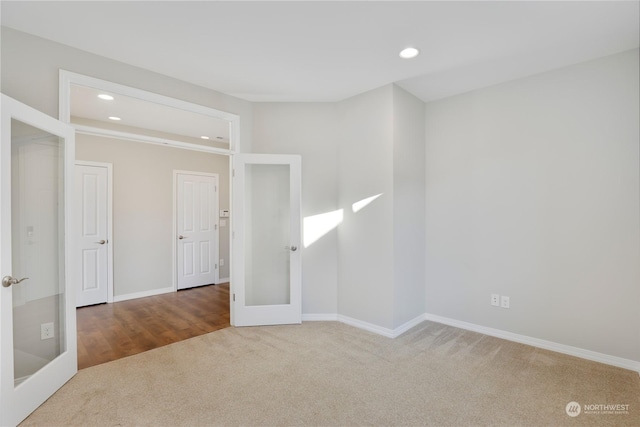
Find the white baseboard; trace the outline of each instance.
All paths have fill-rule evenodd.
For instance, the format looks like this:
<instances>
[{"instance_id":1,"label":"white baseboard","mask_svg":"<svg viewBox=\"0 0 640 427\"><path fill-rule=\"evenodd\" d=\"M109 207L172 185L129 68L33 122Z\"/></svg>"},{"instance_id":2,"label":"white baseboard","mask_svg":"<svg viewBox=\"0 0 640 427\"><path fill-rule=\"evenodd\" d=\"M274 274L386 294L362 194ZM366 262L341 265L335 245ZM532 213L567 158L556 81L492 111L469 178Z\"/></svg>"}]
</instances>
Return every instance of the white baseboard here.
<instances>
[{"instance_id":1,"label":"white baseboard","mask_svg":"<svg viewBox=\"0 0 640 427\"><path fill-rule=\"evenodd\" d=\"M510 332L482 326L466 322L448 318L432 314L424 313L423 319L487 335L544 349L581 358L622 368L635 371L640 374L640 362L609 355L593 351L522 335Z\"/></svg>"},{"instance_id":2,"label":"white baseboard","mask_svg":"<svg viewBox=\"0 0 640 427\"><path fill-rule=\"evenodd\" d=\"M226 278L219 278L217 283L215 284L218 284L230 282L230 278L228 277L224 277Z\"/></svg>"},{"instance_id":3,"label":"white baseboard","mask_svg":"<svg viewBox=\"0 0 640 427\"><path fill-rule=\"evenodd\" d=\"M390 329L339 314L302 314L302 321L336 321L390 338L395 338L426 320L507 340L589 360L638 372L640 375L640 362L562 344L483 326L441 316L427 313L418 316L395 329Z\"/></svg>"},{"instance_id":4,"label":"white baseboard","mask_svg":"<svg viewBox=\"0 0 640 427\"><path fill-rule=\"evenodd\" d=\"M381 335L391 338L395 338L425 320L423 314L397 328L393 329L386 328L346 316L337 314L327 313L329 314L302 314L302 321L336 321Z\"/></svg>"},{"instance_id":5,"label":"white baseboard","mask_svg":"<svg viewBox=\"0 0 640 427\"><path fill-rule=\"evenodd\" d=\"M394 329L393 332L393 338L395 338L401 335L410 329L416 326L425 321L425 314L422 314Z\"/></svg>"},{"instance_id":6,"label":"white baseboard","mask_svg":"<svg viewBox=\"0 0 640 427\"><path fill-rule=\"evenodd\" d=\"M356 319L347 316L341 315L337 315L337 320L342 323L375 333L389 338L393 338L393 329L386 328L373 324Z\"/></svg>"},{"instance_id":7,"label":"white baseboard","mask_svg":"<svg viewBox=\"0 0 640 427\"><path fill-rule=\"evenodd\" d=\"M175 291L173 287L169 287L165 288L151 290L133 293L122 295L114 296L113 302L118 302L157 295L173 292Z\"/></svg>"}]
</instances>

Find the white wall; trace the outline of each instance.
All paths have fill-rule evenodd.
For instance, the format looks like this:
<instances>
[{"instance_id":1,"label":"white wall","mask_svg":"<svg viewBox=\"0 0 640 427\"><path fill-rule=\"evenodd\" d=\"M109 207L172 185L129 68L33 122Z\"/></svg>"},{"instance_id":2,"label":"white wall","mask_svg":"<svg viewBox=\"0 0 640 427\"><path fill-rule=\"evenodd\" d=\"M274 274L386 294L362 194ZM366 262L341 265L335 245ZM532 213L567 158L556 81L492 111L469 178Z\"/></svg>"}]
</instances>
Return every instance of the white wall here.
<instances>
[{"instance_id":1,"label":"white wall","mask_svg":"<svg viewBox=\"0 0 640 427\"><path fill-rule=\"evenodd\" d=\"M303 223L309 224L318 215L331 213L339 209L337 198L337 148L339 132L336 128L335 105L330 103L255 103L253 110L253 150L257 153L298 154L302 155L302 207ZM303 277L302 294L302 313L307 314L337 314L337 232L335 228L327 228L327 233L306 247L302 248Z\"/></svg>"},{"instance_id":2,"label":"white wall","mask_svg":"<svg viewBox=\"0 0 640 427\"><path fill-rule=\"evenodd\" d=\"M184 150L168 147L120 140L111 138L83 135L76 135L76 158L80 160L113 163L113 207L114 297L172 287L173 267L172 244L175 238L173 234L173 171L178 170L219 174L219 209L229 209L229 184L228 157L219 155ZM220 257L229 260L229 225L220 228ZM228 277L228 261L219 273L221 278Z\"/></svg>"},{"instance_id":3,"label":"white wall","mask_svg":"<svg viewBox=\"0 0 640 427\"><path fill-rule=\"evenodd\" d=\"M54 117L58 118L58 88L59 68L70 71L141 89L240 115L241 150L247 152L251 151L251 138L252 106L249 102L208 89L129 65L4 27L2 27L0 48L2 69L1 78L1 92Z\"/></svg>"},{"instance_id":4,"label":"white wall","mask_svg":"<svg viewBox=\"0 0 640 427\"><path fill-rule=\"evenodd\" d=\"M638 50L635 50L426 104L426 306L429 313L638 361L640 358L640 301L639 112ZM510 296L511 309L493 308L488 302L491 292Z\"/></svg>"},{"instance_id":5,"label":"white wall","mask_svg":"<svg viewBox=\"0 0 640 427\"><path fill-rule=\"evenodd\" d=\"M424 313L424 103L398 87L388 85L338 103L260 103L254 105L254 151L260 152L301 154L303 175L303 208L305 240L315 233L314 225L326 226L327 233L303 249L303 314L339 314L386 328L394 328ZM381 194L359 212L353 212L353 203Z\"/></svg>"},{"instance_id":6,"label":"white wall","mask_svg":"<svg viewBox=\"0 0 640 427\"><path fill-rule=\"evenodd\" d=\"M386 328L394 328L393 305L393 264L394 260L393 243L393 188L393 85L388 85L342 101L337 106L339 120L337 130L341 133L338 150L338 166L339 206L344 209L344 220L338 230L338 313L353 318ZM361 210L354 213L352 207L353 203L379 194L381 195Z\"/></svg>"},{"instance_id":7,"label":"white wall","mask_svg":"<svg viewBox=\"0 0 640 427\"><path fill-rule=\"evenodd\" d=\"M348 99L337 104L338 128L342 135L338 150L339 180L338 199L345 212L344 221L339 227L338 253L339 257L339 287L338 300L339 314L389 329L394 329L425 313L424 232L425 228L424 121L424 103L395 85L389 85ZM374 196L379 196L356 212L353 204Z\"/></svg>"},{"instance_id":8,"label":"white wall","mask_svg":"<svg viewBox=\"0 0 640 427\"><path fill-rule=\"evenodd\" d=\"M425 131L424 119L425 103L396 85L393 89L393 213L394 281L394 328L400 326L425 312L425 269L424 265L425 247Z\"/></svg>"}]
</instances>

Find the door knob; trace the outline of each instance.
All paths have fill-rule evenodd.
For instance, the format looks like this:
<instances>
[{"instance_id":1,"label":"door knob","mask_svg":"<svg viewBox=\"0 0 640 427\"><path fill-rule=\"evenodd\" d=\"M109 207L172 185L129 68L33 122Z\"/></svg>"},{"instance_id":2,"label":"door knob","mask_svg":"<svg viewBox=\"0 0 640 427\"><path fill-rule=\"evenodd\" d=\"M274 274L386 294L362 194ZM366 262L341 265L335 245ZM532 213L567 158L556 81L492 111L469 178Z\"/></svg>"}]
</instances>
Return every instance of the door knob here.
<instances>
[{"instance_id":1,"label":"door knob","mask_svg":"<svg viewBox=\"0 0 640 427\"><path fill-rule=\"evenodd\" d=\"M297 246L291 246L291 251L295 252L297 250Z\"/></svg>"},{"instance_id":2,"label":"door knob","mask_svg":"<svg viewBox=\"0 0 640 427\"><path fill-rule=\"evenodd\" d=\"M182 235L179 235L178 239L179 238L181 240L186 238L188 238Z\"/></svg>"},{"instance_id":3,"label":"door knob","mask_svg":"<svg viewBox=\"0 0 640 427\"><path fill-rule=\"evenodd\" d=\"M21 279L17 279L12 277L13 276L4 276L2 280L2 285L5 287L9 287L12 285L17 284L23 281L28 279L28 277L25 277Z\"/></svg>"},{"instance_id":4,"label":"door knob","mask_svg":"<svg viewBox=\"0 0 640 427\"><path fill-rule=\"evenodd\" d=\"M105 240L101 240L96 242L94 242L102 245L103 245L108 242Z\"/></svg>"}]
</instances>

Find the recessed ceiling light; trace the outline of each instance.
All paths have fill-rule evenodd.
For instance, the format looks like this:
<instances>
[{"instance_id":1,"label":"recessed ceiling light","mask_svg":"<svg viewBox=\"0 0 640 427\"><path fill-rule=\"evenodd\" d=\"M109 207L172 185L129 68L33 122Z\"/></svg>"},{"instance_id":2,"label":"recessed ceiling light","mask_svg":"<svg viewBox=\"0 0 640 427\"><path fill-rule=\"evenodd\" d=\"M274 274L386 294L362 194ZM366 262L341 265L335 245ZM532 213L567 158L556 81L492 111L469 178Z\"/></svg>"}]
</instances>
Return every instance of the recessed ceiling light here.
<instances>
[{"instance_id":1,"label":"recessed ceiling light","mask_svg":"<svg viewBox=\"0 0 640 427\"><path fill-rule=\"evenodd\" d=\"M109 116L111 117L107 117L111 120L116 121L120 121L121 119L121 118L114 116Z\"/></svg>"},{"instance_id":2,"label":"recessed ceiling light","mask_svg":"<svg viewBox=\"0 0 640 427\"><path fill-rule=\"evenodd\" d=\"M208 140L210 138L207 136L200 136L200 138L204 140Z\"/></svg>"},{"instance_id":3,"label":"recessed ceiling light","mask_svg":"<svg viewBox=\"0 0 640 427\"><path fill-rule=\"evenodd\" d=\"M98 98L105 100L113 100L114 98L113 96L106 94L100 94L99 93Z\"/></svg>"},{"instance_id":4,"label":"recessed ceiling light","mask_svg":"<svg viewBox=\"0 0 640 427\"><path fill-rule=\"evenodd\" d=\"M416 48L410 47L408 47L404 49L399 53L400 58L407 59L415 58L421 52Z\"/></svg>"}]
</instances>

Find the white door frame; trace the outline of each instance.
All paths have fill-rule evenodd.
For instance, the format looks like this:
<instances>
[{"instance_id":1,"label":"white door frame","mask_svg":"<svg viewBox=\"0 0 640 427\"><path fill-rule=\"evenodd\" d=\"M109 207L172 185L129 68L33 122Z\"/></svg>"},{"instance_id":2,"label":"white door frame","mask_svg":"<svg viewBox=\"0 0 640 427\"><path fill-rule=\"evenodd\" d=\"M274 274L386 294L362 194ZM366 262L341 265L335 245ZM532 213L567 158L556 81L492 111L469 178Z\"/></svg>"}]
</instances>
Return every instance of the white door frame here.
<instances>
[{"instance_id":1,"label":"white door frame","mask_svg":"<svg viewBox=\"0 0 640 427\"><path fill-rule=\"evenodd\" d=\"M126 135L110 133L102 129L82 127L75 130L77 132L102 136L113 136L123 139L139 142L164 145L177 148L228 155L229 161L229 199L234 200L233 169L233 158L235 154L242 152L240 141L240 116L211 108L202 106L135 88L63 70L59 72L59 119L66 124L71 122L71 86L75 84L110 91L138 98L150 102L196 112L229 121L230 127L230 144L228 150L224 150L192 144L187 144L176 141L146 137L142 135L126 134ZM236 261L234 254L238 253L235 240L235 212L234 211L229 219L230 235L229 248L230 274L229 278L231 282L230 295L231 325L234 325L234 303L233 298L235 277L234 273ZM173 288L177 289L176 271L174 271ZM176 260L175 238L173 244L173 259ZM175 237L175 228L172 233Z\"/></svg>"},{"instance_id":2,"label":"white door frame","mask_svg":"<svg viewBox=\"0 0 640 427\"><path fill-rule=\"evenodd\" d=\"M241 152L240 115L219 110L128 86L60 69L59 74L59 120L67 124L71 124L71 85L85 86L134 97L142 100L189 111L228 121L230 128L228 150L164 139L155 138L142 135L109 131L105 129L95 128L85 126L81 127L75 126L76 132L90 135L105 136L141 143L146 143L188 150L224 155L228 157L229 201L233 199L232 172L232 158L234 153ZM233 215L227 220L231 231L229 239L229 274L230 288L233 287L233 225ZM176 271L173 271L173 289L177 289ZM176 253L174 240L173 258L175 261ZM230 307L234 306L230 292Z\"/></svg>"},{"instance_id":3,"label":"white door frame","mask_svg":"<svg viewBox=\"0 0 640 427\"><path fill-rule=\"evenodd\" d=\"M111 163L96 162L90 161L76 160L75 165L78 166L102 167L107 169L107 238L108 242L107 249L107 303L113 303L114 300L113 264L113 182L113 164Z\"/></svg>"},{"instance_id":4,"label":"white door frame","mask_svg":"<svg viewBox=\"0 0 640 427\"><path fill-rule=\"evenodd\" d=\"M71 124L71 86L76 85L88 87L139 99L144 101L187 111L222 120L229 121L229 148L227 149L182 142L164 138L159 138L126 132L122 132L82 125L73 125L78 133L102 136L109 136L121 139L204 152L229 155L240 151L240 116L232 113L193 103L132 87L60 69L59 74L59 120L66 124Z\"/></svg>"},{"instance_id":5,"label":"white door frame","mask_svg":"<svg viewBox=\"0 0 640 427\"><path fill-rule=\"evenodd\" d=\"M214 285L219 283L219 269L220 246L218 213L219 207L219 173L209 173L194 171L177 170L173 169L173 208L172 231L172 256L173 260L172 273L172 283L173 291L177 292L178 288L177 267L177 256L178 252L177 247L177 209L178 174L182 174L198 176L215 177L217 189L215 193L215 204L214 215L216 215L215 237L216 253L216 257L214 261L216 266L214 278L215 276Z\"/></svg>"}]
</instances>

